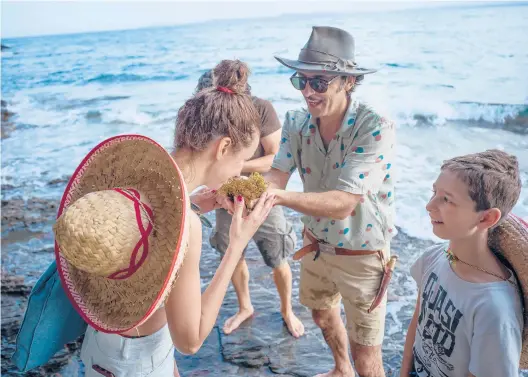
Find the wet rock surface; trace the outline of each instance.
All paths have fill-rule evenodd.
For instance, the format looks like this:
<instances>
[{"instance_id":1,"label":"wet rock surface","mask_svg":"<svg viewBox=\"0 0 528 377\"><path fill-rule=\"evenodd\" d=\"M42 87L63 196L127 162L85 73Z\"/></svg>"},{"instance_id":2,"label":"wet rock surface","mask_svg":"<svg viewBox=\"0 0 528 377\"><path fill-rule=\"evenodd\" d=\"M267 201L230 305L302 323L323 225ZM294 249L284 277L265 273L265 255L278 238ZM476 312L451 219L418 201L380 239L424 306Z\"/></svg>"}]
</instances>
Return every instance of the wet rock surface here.
<instances>
[{"instance_id":1,"label":"wet rock surface","mask_svg":"<svg viewBox=\"0 0 528 377\"><path fill-rule=\"evenodd\" d=\"M55 355L46 365L26 373L18 372L10 362L11 355L15 352L15 343L17 334L23 320L24 313L27 305L27 297L31 291L32 285L27 284L23 276L12 276L2 270L2 284L1 307L2 314L1 329L1 345L2 349L1 358L1 376L80 376L83 368L79 358L79 353L82 340L65 345L64 349Z\"/></svg>"},{"instance_id":2,"label":"wet rock surface","mask_svg":"<svg viewBox=\"0 0 528 377\"><path fill-rule=\"evenodd\" d=\"M63 177L50 180L47 184L49 186L66 185L71 177L71 176L64 175Z\"/></svg>"},{"instance_id":3,"label":"wet rock surface","mask_svg":"<svg viewBox=\"0 0 528 377\"><path fill-rule=\"evenodd\" d=\"M175 353L181 377L217 376L311 376L328 371L333 367L333 359L320 331L312 321L310 311L298 303L298 291L299 263L292 261L294 311L304 323L306 331L303 337L295 340L289 333L280 314L280 301L273 282L272 272L264 263L255 245L251 243L246 256L250 272L250 291L255 314L236 331L228 336L222 332L223 322L237 311L238 305L232 285L225 299L216 325L201 349L195 355L187 356ZM79 358L80 342L68 345L46 365L26 374L18 372L8 360L14 351L16 337L27 303L27 295L39 277L53 259L53 240L50 227L56 211L51 206L54 201L33 200L6 203L14 212L15 203L40 209L41 232L32 232L28 227L8 232L2 242L2 376L84 376L84 368ZM410 303L414 302L417 288L408 273L411 264L430 242L412 238L401 232L393 239L392 252L398 254L400 258L390 286L383 351L384 366L387 376L398 376L406 333L414 308ZM219 256L209 245L209 231L204 229L201 267L201 276L203 289L208 284L220 262ZM287 216L294 222L297 235L300 241L300 217L293 212L286 209ZM24 223L17 218L15 222L12 216L7 216L8 223ZM214 223L214 215L208 215L209 219Z\"/></svg>"},{"instance_id":4,"label":"wet rock surface","mask_svg":"<svg viewBox=\"0 0 528 377\"><path fill-rule=\"evenodd\" d=\"M309 310L298 303L298 291L299 263L291 262L293 277L293 300L294 310L305 325L305 335L299 339L294 339L289 333L280 314L280 304L270 269L265 266L257 249L251 243L246 258L250 272L250 291L255 314L236 331L227 336L222 331L223 322L238 310L236 295L231 286L222 307L216 328L198 353L192 356L176 355L180 373L185 376L264 375L311 376L329 371L334 365L330 351L326 345L320 331L314 323ZM407 272L412 262L423 249L429 246L430 242L414 239L400 232L393 241L392 252L399 255L400 259L389 289L389 300L386 321L386 328L383 349L383 360L387 376L398 376L407 328L415 308L407 303L413 301L416 294L415 284ZM208 283L220 259L210 248L205 233L201 266L203 284ZM291 211L285 211L296 226L297 235L300 241L300 217ZM221 357L211 357L214 348L219 348ZM247 374L248 369L257 374ZM218 360L209 363L204 360Z\"/></svg>"},{"instance_id":5,"label":"wet rock surface","mask_svg":"<svg viewBox=\"0 0 528 377\"><path fill-rule=\"evenodd\" d=\"M21 197L16 197L9 200L2 200L1 206L2 214L2 232L24 229L32 230L40 226L44 226L52 222L56 216L58 205L58 201L33 197L25 200Z\"/></svg>"},{"instance_id":6,"label":"wet rock surface","mask_svg":"<svg viewBox=\"0 0 528 377\"><path fill-rule=\"evenodd\" d=\"M292 261L294 310L306 326L306 335L297 340L291 337L281 317L278 295L272 279L272 272L264 263L255 246L252 242L246 255L251 275L250 288L255 315L231 335L227 336L221 330L224 321L238 310L238 306L235 294L231 286L226 297L216 326L199 352L191 356L176 354L177 363L182 376L264 376L268 375L307 376L326 371L333 365L332 357L324 342L319 330L311 319L311 313L298 302L298 284L299 264ZM57 201L32 198L26 200L16 198L2 201L2 224L6 235L2 240L3 251L2 256L2 375L7 376L23 375L15 370L9 359L14 351L15 339L25 311L29 292L42 273L53 259L53 238L51 232L51 225L56 214ZM74 376L83 375L83 367L79 360L79 342L66 347L45 366L26 375L34 376L49 375ZM209 232L204 230L201 270L202 285L208 284L220 262L219 255L209 246ZM390 350L385 354L387 367L391 370L397 365L400 350ZM298 215L288 210L288 215L296 225L296 230L300 239L300 221ZM410 317L411 312L402 314L401 322ZM209 215L210 220L214 223L214 216Z\"/></svg>"}]
</instances>

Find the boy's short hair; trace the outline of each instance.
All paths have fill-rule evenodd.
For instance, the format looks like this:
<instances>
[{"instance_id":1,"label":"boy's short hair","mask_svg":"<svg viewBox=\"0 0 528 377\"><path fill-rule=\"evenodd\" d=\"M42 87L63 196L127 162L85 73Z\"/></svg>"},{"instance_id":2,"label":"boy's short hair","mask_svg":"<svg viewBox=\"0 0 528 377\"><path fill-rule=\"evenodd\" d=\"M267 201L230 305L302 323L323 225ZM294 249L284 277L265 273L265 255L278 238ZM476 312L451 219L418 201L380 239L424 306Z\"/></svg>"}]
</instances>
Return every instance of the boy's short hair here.
<instances>
[{"instance_id":1,"label":"boy's short hair","mask_svg":"<svg viewBox=\"0 0 528 377\"><path fill-rule=\"evenodd\" d=\"M461 156L445 161L440 170L448 170L454 173L467 184L470 198L475 202L476 211L481 211L493 208L498 208L501 212L501 218L499 224L514 207L520 195L521 187L521 183L517 157L499 150L494 149L478 153Z\"/></svg>"}]
</instances>

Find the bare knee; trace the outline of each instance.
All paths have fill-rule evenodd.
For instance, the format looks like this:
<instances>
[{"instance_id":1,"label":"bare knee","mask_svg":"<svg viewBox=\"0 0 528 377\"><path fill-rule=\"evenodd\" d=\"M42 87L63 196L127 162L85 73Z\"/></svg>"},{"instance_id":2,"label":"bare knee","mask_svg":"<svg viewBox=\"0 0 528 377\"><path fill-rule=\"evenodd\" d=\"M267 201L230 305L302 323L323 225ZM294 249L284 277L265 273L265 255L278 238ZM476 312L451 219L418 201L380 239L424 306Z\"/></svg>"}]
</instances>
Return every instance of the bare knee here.
<instances>
[{"instance_id":1,"label":"bare knee","mask_svg":"<svg viewBox=\"0 0 528 377\"><path fill-rule=\"evenodd\" d=\"M270 266L272 269L274 276L278 277L287 278L291 280L291 268L287 260L281 260L283 261L277 263L276 265Z\"/></svg>"},{"instance_id":2,"label":"bare knee","mask_svg":"<svg viewBox=\"0 0 528 377\"><path fill-rule=\"evenodd\" d=\"M236 267L233 273L233 278L246 281L245 280L249 281L249 271L245 258L241 258Z\"/></svg>"},{"instance_id":3,"label":"bare knee","mask_svg":"<svg viewBox=\"0 0 528 377\"><path fill-rule=\"evenodd\" d=\"M312 310L312 317L315 323L319 328L324 329L325 329L333 325L333 323L335 320L334 316L334 312L333 308L328 310Z\"/></svg>"}]
</instances>

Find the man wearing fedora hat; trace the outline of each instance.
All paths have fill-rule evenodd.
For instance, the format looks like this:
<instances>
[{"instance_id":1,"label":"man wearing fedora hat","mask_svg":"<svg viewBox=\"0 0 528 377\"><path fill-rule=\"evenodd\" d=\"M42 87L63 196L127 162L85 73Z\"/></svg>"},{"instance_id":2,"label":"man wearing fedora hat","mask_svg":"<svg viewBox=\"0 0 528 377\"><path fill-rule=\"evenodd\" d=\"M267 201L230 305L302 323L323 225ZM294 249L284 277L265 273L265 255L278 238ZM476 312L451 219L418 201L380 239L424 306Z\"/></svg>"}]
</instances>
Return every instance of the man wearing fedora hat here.
<instances>
[{"instance_id":1,"label":"man wearing fedora hat","mask_svg":"<svg viewBox=\"0 0 528 377\"><path fill-rule=\"evenodd\" d=\"M309 40L301 50L297 60L275 57L279 62L297 72L289 79L294 87L302 93L308 108L287 112L284 123L280 150L276 156L271 170L266 177L270 184L270 191L277 196L277 203L303 213L304 233L304 247L295 254L294 259L301 259L300 302L310 308L315 322L322 330L324 337L334 356L335 368L322 376L355 376L348 352L349 344L357 373L363 377L384 377L381 354L386 308L386 288L388 280L384 275L390 251L390 241L396 232L393 222L394 187L391 167L394 156L395 131L393 123L380 115L372 108L354 98L353 93L360 81L375 70L361 67L356 63L354 39L348 32L334 27L314 27ZM290 176L297 168L304 185L304 193L284 191ZM346 316L346 330L340 315L342 297Z\"/></svg>"}]
</instances>

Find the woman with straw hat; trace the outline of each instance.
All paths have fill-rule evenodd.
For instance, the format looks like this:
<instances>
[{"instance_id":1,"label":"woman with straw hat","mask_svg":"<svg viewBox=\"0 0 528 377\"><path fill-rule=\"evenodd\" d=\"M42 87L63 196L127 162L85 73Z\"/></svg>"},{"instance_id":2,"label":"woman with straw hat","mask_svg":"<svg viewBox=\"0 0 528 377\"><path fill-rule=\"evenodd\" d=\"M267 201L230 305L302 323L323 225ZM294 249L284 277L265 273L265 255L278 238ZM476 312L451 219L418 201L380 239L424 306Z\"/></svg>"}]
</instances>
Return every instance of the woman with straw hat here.
<instances>
[{"instance_id":1,"label":"woman with straw hat","mask_svg":"<svg viewBox=\"0 0 528 377\"><path fill-rule=\"evenodd\" d=\"M244 198L238 196L230 232L230 244L227 252L207 289L201 294L199 263L202 240L201 222L197 214L190 211L189 193L201 185L216 187L230 177L239 175L244 162L254 154L258 144L259 116L250 98L244 91L249 71L246 65L238 61L222 61L215 69L216 86L193 95L179 110L175 135L175 153L171 156L151 139L137 135L117 136L102 142L88 154L74 173L63 196L55 226L57 267L65 290L73 305L89 325L83 342L81 357L86 367L86 376L163 376L178 375L173 356L174 346L182 353L196 353L213 328L232 275L245 247L274 205L274 197L265 193L250 214L243 219ZM210 191L201 202L202 213L217 207L214 191Z\"/></svg>"}]
</instances>

